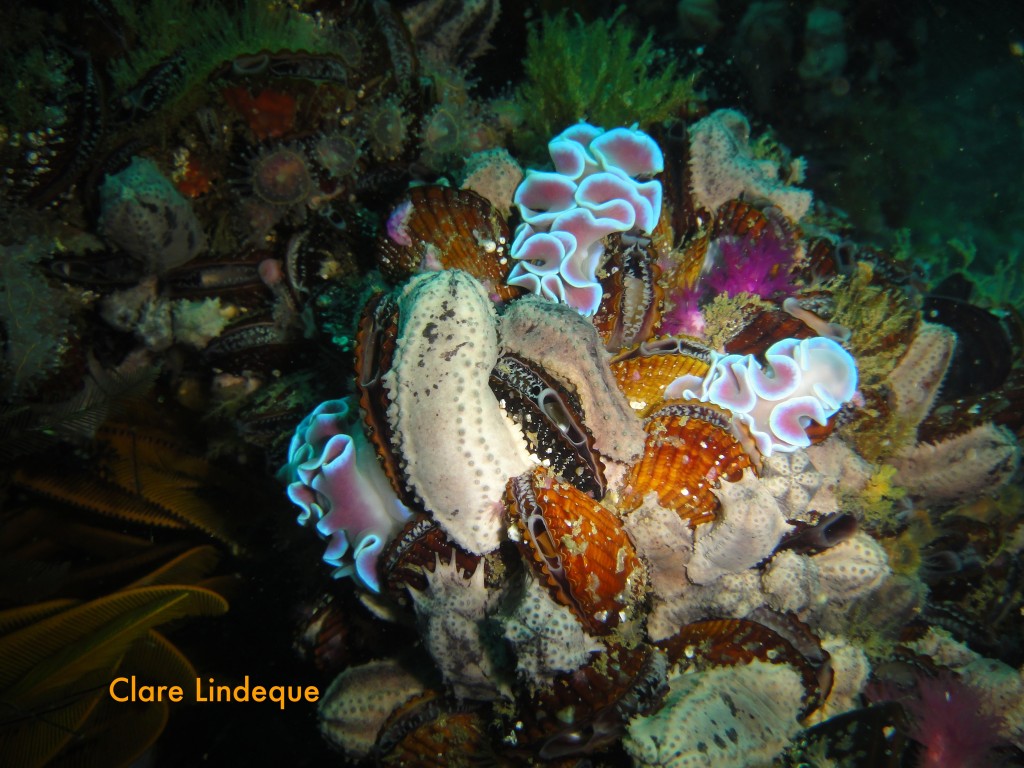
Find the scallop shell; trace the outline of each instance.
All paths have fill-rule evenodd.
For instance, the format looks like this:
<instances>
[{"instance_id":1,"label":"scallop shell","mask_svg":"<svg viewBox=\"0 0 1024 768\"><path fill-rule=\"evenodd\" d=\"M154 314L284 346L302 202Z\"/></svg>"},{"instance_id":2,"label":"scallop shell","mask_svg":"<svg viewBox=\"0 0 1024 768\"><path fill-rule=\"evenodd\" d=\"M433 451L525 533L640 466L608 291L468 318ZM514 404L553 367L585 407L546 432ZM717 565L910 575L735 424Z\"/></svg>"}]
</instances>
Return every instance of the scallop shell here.
<instances>
[{"instance_id":1,"label":"scallop shell","mask_svg":"<svg viewBox=\"0 0 1024 768\"><path fill-rule=\"evenodd\" d=\"M570 607L587 629L596 634L607 634L632 615L642 591L644 572L634 546L616 515L593 499L542 467L509 480L506 492L508 515L518 531L517 542L524 556L531 564L559 602Z\"/></svg>"},{"instance_id":2,"label":"scallop shell","mask_svg":"<svg viewBox=\"0 0 1024 768\"><path fill-rule=\"evenodd\" d=\"M800 319L782 309L772 308L761 308L751 305L749 319L740 330L731 337L724 345L725 351L730 354L744 355L749 354L760 355L773 344L787 338L803 339L818 336L817 332Z\"/></svg>"},{"instance_id":3,"label":"scallop shell","mask_svg":"<svg viewBox=\"0 0 1024 768\"><path fill-rule=\"evenodd\" d=\"M382 466L396 494L406 506L415 507L415 501L407 489L400 467L400 461L393 448L392 430L387 415L389 400L382 378L391 367L398 337L398 307L393 295L381 293L374 296L367 302L358 328L355 352L355 371L366 435L375 448Z\"/></svg>"},{"instance_id":4,"label":"scallop shell","mask_svg":"<svg viewBox=\"0 0 1024 768\"><path fill-rule=\"evenodd\" d=\"M505 283L513 264L507 253L512 240L507 223L488 200L472 191L440 186L422 186L411 188L394 209L385 232L378 238L376 252L377 262L383 274L392 281L401 282L419 272L446 269L462 269L477 278L492 295L503 301L507 301L521 294L521 290Z\"/></svg>"},{"instance_id":5,"label":"scallop shell","mask_svg":"<svg viewBox=\"0 0 1024 768\"><path fill-rule=\"evenodd\" d=\"M420 768L455 768L484 765L500 765L488 742L485 722L480 712L468 707L453 709L436 690L428 690L398 706L382 726L374 750L381 766L416 766Z\"/></svg>"},{"instance_id":6,"label":"scallop shell","mask_svg":"<svg viewBox=\"0 0 1024 768\"><path fill-rule=\"evenodd\" d=\"M700 668L745 665L756 659L776 664L786 664L794 668L800 676L805 690L802 718L806 716L822 705L831 688L832 676L828 653L821 648L819 640L798 620L777 616L778 627L747 619L718 619L695 622L684 626L674 635L656 644L667 653L670 664L685 661ZM793 634L795 642L788 638Z\"/></svg>"},{"instance_id":7,"label":"scallop shell","mask_svg":"<svg viewBox=\"0 0 1024 768\"><path fill-rule=\"evenodd\" d=\"M634 716L651 712L659 706L667 689L666 676L668 664L664 653L648 645L628 647L613 643L605 652L594 655L590 661L578 670L558 675L549 684L530 693L517 709L516 739L519 744L533 749L530 753L546 761L568 756L586 754L606 747L620 737L627 721Z\"/></svg>"},{"instance_id":8,"label":"scallop shell","mask_svg":"<svg viewBox=\"0 0 1024 768\"><path fill-rule=\"evenodd\" d=\"M650 416L644 425L647 437L643 458L630 469L620 495L619 507L624 510L637 509L649 493L655 493L662 508L676 510L692 527L713 520L719 502L712 491L723 479L731 481L739 479L744 469L751 466L749 458L732 432L730 418L727 412L713 405L683 400L671 400Z\"/></svg>"},{"instance_id":9,"label":"scallop shell","mask_svg":"<svg viewBox=\"0 0 1024 768\"><path fill-rule=\"evenodd\" d=\"M703 379L710 369L712 351L695 338L684 336L669 336L643 342L621 352L611 359L611 368L621 389L632 407L645 417L662 404L666 387L681 376L690 375Z\"/></svg>"},{"instance_id":10,"label":"scallop shell","mask_svg":"<svg viewBox=\"0 0 1024 768\"><path fill-rule=\"evenodd\" d=\"M769 227L777 227L785 229L787 234L792 234L792 227L778 209L766 209L777 213L777 215L770 216L750 203L739 199L725 201L717 210L712 230L713 237L729 236L748 237L755 243Z\"/></svg>"},{"instance_id":11,"label":"scallop shell","mask_svg":"<svg viewBox=\"0 0 1024 768\"><path fill-rule=\"evenodd\" d=\"M457 547L435 521L425 514L419 514L412 517L386 547L380 560L381 578L388 594L398 602L404 604L409 602L408 588L422 592L428 588L428 581L424 574L427 570L433 572L438 562L447 563L454 557L458 568L469 578L481 564L482 558Z\"/></svg>"}]
</instances>

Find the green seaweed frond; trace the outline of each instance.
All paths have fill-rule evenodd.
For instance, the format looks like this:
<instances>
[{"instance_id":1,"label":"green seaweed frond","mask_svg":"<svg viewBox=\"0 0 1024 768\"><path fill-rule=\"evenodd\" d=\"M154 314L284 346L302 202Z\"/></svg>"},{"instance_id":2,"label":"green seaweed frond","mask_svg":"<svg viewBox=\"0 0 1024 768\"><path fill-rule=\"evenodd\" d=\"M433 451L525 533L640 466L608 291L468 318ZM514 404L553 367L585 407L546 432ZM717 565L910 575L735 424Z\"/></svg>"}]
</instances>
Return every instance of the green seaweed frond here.
<instances>
[{"instance_id":1,"label":"green seaweed frond","mask_svg":"<svg viewBox=\"0 0 1024 768\"><path fill-rule=\"evenodd\" d=\"M606 128L638 123L642 127L676 117L700 98L695 85L697 73L681 74L677 62L666 52L655 48L651 33L638 42L635 31L619 17L625 8L621 7L609 19L588 22L564 12L544 19L530 30L524 63L525 81L514 96L522 114L523 124L515 137L516 144L524 153L545 146L552 137L581 119Z\"/></svg>"},{"instance_id":2,"label":"green seaweed frond","mask_svg":"<svg viewBox=\"0 0 1024 768\"><path fill-rule=\"evenodd\" d=\"M1020 311L1024 311L1024 271L1021 267L1020 253L1012 253L996 265L991 273L971 272L970 278L974 285L975 292L973 300L982 307L992 308L1010 306Z\"/></svg>"}]
</instances>

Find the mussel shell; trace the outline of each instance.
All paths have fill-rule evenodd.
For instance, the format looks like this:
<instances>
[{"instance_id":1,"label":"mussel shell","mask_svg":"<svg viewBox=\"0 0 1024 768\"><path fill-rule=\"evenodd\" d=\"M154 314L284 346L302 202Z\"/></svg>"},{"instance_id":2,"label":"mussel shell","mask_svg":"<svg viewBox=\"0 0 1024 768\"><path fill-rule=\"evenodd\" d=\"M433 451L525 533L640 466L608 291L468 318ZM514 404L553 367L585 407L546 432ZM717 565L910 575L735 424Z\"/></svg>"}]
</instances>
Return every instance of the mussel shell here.
<instances>
[{"instance_id":1,"label":"mussel shell","mask_svg":"<svg viewBox=\"0 0 1024 768\"><path fill-rule=\"evenodd\" d=\"M612 236L606 247L606 260L603 270L607 273L601 280L603 296L593 320L608 350L613 352L638 343L650 337L652 330L659 322L663 296L663 290L659 284L660 270L655 261L651 241L629 240L620 236Z\"/></svg>"},{"instance_id":2,"label":"mussel shell","mask_svg":"<svg viewBox=\"0 0 1024 768\"><path fill-rule=\"evenodd\" d=\"M489 386L510 418L521 428L529 450L540 461L584 492L598 499L605 495L606 487L603 461L595 449L593 436L583 419L583 410L577 395L537 365L515 355L505 354L499 358L489 378Z\"/></svg>"},{"instance_id":3,"label":"mussel shell","mask_svg":"<svg viewBox=\"0 0 1024 768\"><path fill-rule=\"evenodd\" d=\"M522 700L517 710L516 740L519 745L532 748L537 756L546 761L568 756L586 754L606 748L619 739L628 719L656 710L667 690L666 673L668 664L663 652L648 645L628 647L614 643L607 651L594 655L590 661L578 670L558 675L548 685L533 692Z\"/></svg>"},{"instance_id":4,"label":"mussel shell","mask_svg":"<svg viewBox=\"0 0 1024 768\"><path fill-rule=\"evenodd\" d=\"M685 122L677 121L669 124L652 126L650 132L662 150L664 159L664 169L660 177L663 190L663 208L661 220L671 227L671 238L670 247L677 247L692 236L711 216L707 211L698 207L692 193L691 172L689 162L689 141Z\"/></svg>"},{"instance_id":5,"label":"mussel shell","mask_svg":"<svg viewBox=\"0 0 1024 768\"><path fill-rule=\"evenodd\" d=\"M394 446L393 431L386 413L390 402L383 380L384 375L390 370L397 343L398 331L398 306L393 294L379 293L373 296L364 307L357 333L355 353L355 372L366 436L376 449L378 459L396 494L406 506L415 507L416 503L406 484Z\"/></svg>"},{"instance_id":6,"label":"mussel shell","mask_svg":"<svg viewBox=\"0 0 1024 768\"><path fill-rule=\"evenodd\" d=\"M962 300L940 296L929 296L924 299L923 312L926 321L945 325L957 334L957 342L949 367L943 379L939 402L947 402L965 397L978 395L995 390L1003 384L1008 376L1014 359L1012 343L1000 318L986 310Z\"/></svg>"}]
</instances>

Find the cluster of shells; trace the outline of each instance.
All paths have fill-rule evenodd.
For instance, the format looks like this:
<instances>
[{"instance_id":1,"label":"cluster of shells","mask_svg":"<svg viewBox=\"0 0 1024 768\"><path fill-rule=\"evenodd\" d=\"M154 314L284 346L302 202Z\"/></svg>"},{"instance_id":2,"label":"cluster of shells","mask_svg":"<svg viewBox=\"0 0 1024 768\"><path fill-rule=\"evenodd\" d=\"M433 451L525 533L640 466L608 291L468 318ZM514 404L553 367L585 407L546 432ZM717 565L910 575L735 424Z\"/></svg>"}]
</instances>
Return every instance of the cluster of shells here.
<instances>
[{"instance_id":1,"label":"cluster of shells","mask_svg":"<svg viewBox=\"0 0 1024 768\"><path fill-rule=\"evenodd\" d=\"M228 406L244 445L273 449L294 415L289 397L275 395L269 383L308 370L318 353L314 335L346 315L337 308L325 319L322 308L335 305L342 283L356 280L362 266L353 244L374 224L372 213L402 191L412 166L425 172L463 148L459 130L447 131L447 146L429 140L438 119L452 119L428 75L424 75L402 16L385 3L353 3L302 19L321 40L317 51L253 49L224 60L192 61L181 51L168 56L118 92L100 54L82 52L69 67L68 125L39 152L24 153L5 144L4 197L26 222L35 222L29 210L59 210L62 224L46 262L50 278L88 293L104 321L92 337L69 341L61 370L44 384L56 400L97 350L103 368L119 366L131 341L149 364L171 358L178 400L196 411ZM109 25L127 24L112 10Z\"/></svg>"},{"instance_id":2,"label":"cluster of shells","mask_svg":"<svg viewBox=\"0 0 1024 768\"><path fill-rule=\"evenodd\" d=\"M978 406L993 397L962 398L945 413L946 434L991 430L971 445L988 451L969 469L983 479L946 495L927 479L915 430L925 422L950 362L952 332L922 321L906 274L882 254L840 245L834 236L809 237L775 207L731 199L709 212L693 200L685 142L666 152L667 206L657 231L644 238L609 236L601 275L605 298L593 319L508 287L510 230L498 207L472 191L427 186L411 189L398 203L403 233L382 233L376 253L382 272L400 287L372 299L363 316L355 360L364 429L397 495L415 513L385 548L378 564L382 594L360 595L375 614L419 633L402 654L348 669L335 679L321 707L322 730L350 759L404 765L551 763L557 765L760 765L779 755L802 729L830 727L858 705L871 668L865 652L843 637L849 610L892 582L887 552L860 524L863 515L848 501L868 485L873 466L861 455L899 422L911 438L887 450L905 469L900 481L930 503L942 503L1008 483L1020 458L1010 413ZM683 376L705 377L715 351L760 356L778 340L849 335L831 320L843 304L837 293L859 264L869 264L871 296L909 322L851 343L859 359L892 358L863 376L856 404L807 429L811 447L764 457L722 407L680 396L670 384ZM723 237L757 238L771 230L797 244L788 300L740 299L703 339L662 331L672 290L699 280L710 242ZM920 606L920 596L903 600L884 621L909 621ZM1003 400L1020 397L1013 379L1001 387ZM468 344L472 362L450 362Z\"/></svg>"}]
</instances>

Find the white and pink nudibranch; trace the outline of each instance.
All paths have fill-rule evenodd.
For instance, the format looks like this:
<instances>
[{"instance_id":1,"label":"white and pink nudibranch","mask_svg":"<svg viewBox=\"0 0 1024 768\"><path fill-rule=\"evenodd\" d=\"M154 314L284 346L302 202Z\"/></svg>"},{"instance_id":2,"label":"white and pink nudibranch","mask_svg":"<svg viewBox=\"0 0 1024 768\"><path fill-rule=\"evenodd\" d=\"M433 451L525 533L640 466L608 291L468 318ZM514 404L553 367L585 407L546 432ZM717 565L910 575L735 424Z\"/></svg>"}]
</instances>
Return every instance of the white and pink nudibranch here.
<instances>
[{"instance_id":1,"label":"white and pink nudibranch","mask_svg":"<svg viewBox=\"0 0 1024 768\"><path fill-rule=\"evenodd\" d=\"M525 288L547 299L572 306L587 317L597 313L603 293L597 274L604 258L604 237L616 232L648 236L658 224L662 205L662 188L659 181L644 180L663 170L664 158L654 139L635 127L604 130L582 122L568 128L548 144L555 170L551 172L530 170L513 198L523 218L509 253L517 261L506 282Z\"/></svg>"},{"instance_id":2,"label":"white and pink nudibranch","mask_svg":"<svg viewBox=\"0 0 1024 768\"><path fill-rule=\"evenodd\" d=\"M810 445L811 441L806 431L812 422L822 425L856 394L858 378L856 362L850 353L832 339L815 337L801 340L790 338L777 341L764 354L766 364L763 368L753 355L714 354L710 372L702 379L689 375L675 380L666 390L666 397L680 397L713 403L729 410L736 424L747 429L760 453L767 457L775 451L792 452Z\"/></svg>"}]
</instances>

